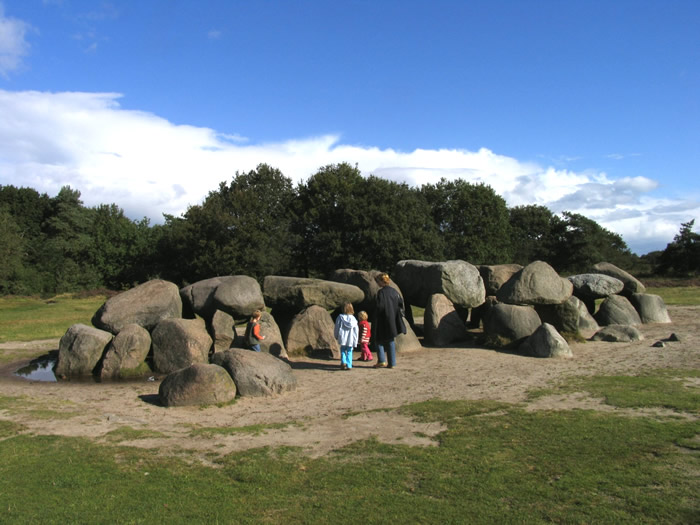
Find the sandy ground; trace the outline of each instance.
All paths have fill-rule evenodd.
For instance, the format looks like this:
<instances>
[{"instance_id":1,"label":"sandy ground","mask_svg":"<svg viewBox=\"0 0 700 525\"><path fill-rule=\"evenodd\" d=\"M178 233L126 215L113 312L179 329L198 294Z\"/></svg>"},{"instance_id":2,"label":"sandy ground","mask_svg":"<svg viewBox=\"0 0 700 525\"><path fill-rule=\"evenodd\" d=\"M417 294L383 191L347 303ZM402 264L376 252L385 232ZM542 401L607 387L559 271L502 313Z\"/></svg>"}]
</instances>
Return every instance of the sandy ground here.
<instances>
[{"instance_id":1,"label":"sandy ground","mask_svg":"<svg viewBox=\"0 0 700 525\"><path fill-rule=\"evenodd\" d=\"M601 374L633 374L657 368L700 369L700 306L668 308L674 323L642 325L645 340L631 343L586 342L572 345L573 359L539 359L467 345L450 348L427 348L399 355L396 369L372 369L372 363L357 362L351 371L340 371L338 362L306 358L289 361L299 382L298 390L269 398L240 398L234 404L222 407L163 408L157 404L158 380L103 383L69 381L56 383L31 381L15 376L13 372L34 358L58 347L58 340L1 344L0 350L25 357L0 369L0 396L21 397L21 401L0 411L0 419L22 423L28 433L87 437L99 441L111 439L108 433L125 427L149 431L150 437L119 442L123 445L147 448L159 453L179 453L206 463L211 455L264 446L290 445L300 447L311 456L319 456L357 440L374 437L382 442L429 446L437 444L432 438L443 429L440 425L419 423L392 410L408 403L432 399L494 400L520 404L531 410L582 408L623 412L581 393L565 396L541 397L528 402L527 391L554 385L570 376ZM258 432L194 434L192 430L213 427L244 427L253 425L269 425ZM673 332L679 336L680 342L667 342L663 348L652 347L653 342L668 338Z\"/></svg>"}]
</instances>

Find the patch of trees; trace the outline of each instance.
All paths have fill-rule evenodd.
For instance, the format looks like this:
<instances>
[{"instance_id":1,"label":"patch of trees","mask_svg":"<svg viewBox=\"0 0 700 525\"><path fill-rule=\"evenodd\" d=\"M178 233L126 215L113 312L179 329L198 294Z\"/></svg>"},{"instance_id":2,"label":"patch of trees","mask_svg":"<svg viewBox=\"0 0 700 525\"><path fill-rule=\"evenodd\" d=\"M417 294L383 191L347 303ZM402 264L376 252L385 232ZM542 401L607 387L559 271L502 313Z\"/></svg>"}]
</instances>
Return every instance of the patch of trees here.
<instances>
[{"instance_id":1,"label":"patch of trees","mask_svg":"<svg viewBox=\"0 0 700 525\"><path fill-rule=\"evenodd\" d=\"M33 189L0 185L0 294L51 294L97 288L124 289L157 276L182 285L217 275L246 274L260 279L273 274L322 277L339 268L391 270L399 259L441 260L462 259L474 264L522 263L544 260L562 274L587 271L595 262L606 261L631 270L651 261L632 254L621 237L582 215L566 212L558 216L542 205L510 207L489 185L446 180L416 188L373 176L362 177L358 168L344 163L325 166L296 186L277 169L264 164L246 173L238 173L209 193L201 204L190 206L181 217L166 215L164 224L151 226L148 219L129 220L115 203L85 208L78 191L64 186L54 198ZM654 266L670 275L698 273L698 237L691 222L683 224L674 241L653 257Z\"/></svg>"}]
</instances>

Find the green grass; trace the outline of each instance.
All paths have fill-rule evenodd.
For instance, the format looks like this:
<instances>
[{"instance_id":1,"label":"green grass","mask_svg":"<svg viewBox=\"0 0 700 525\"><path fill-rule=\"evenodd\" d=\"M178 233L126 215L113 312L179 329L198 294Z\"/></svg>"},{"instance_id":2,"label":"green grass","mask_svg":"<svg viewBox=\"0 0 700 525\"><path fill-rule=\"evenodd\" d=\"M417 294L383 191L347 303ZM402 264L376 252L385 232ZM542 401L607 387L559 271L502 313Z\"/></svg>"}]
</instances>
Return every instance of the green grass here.
<instances>
[{"instance_id":1,"label":"green grass","mask_svg":"<svg viewBox=\"0 0 700 525\"><path fill-rule=\"evenodd\" d=\"M0 297L0 343L11 341L29 341L43 339L60 338L71 325L78 323L90 325L92 316L106 300L106 296L95 296L87 298L74 298L69 293L49 299L43 299L35 297Z\"/></svg>"},{"instance_id":2,"label":"green grass","mask_svg":"<svg viewBox=\"0 0 700 525\"><path fill-rule=\"evenodd\" d=\"M700 376L700 370L676 370L665 369L650 371L634 376L608 376L574 377L555 387L530 392L531 399L547 395L566 394L584 391L595 397L603 399L606 404L624 408L646 408L657 407L700 415L700 388L697 381Z\"/></svg>"},{"instance_id":3,"label":"green grass","mask_svg":"<svg viewBox=\"0 0 700 525\"><path fill-rule=\"evenodd\" d=\"M405 407L402 411L423 420L442 422L448 429L439 436L440 446L426 448L384 444L372 439L355 443L323 458L312 459L291 448L259 449L217 458L217 469L176 458L164 458L142 450L94 443L86 439L20 435L0 440L0 505L5 523L522 523L692 523L699 517L698 495L699 450L684 446L700 433L698 422L657 421L584 411L527 413L516 407L499 403L456 401L431 401ZM0 435L8 432L0 424Z\"/></svg>"},{"instance_id":4,"label":"green grass","mask_svg":"<svg viewBox=\"0 0 700 525\"><path fill-rule=\"evenodd\" d=\"M680 287L647 287L645 293L657 295L661 296L666 305L677 305L681 306L694 305L700 305L700 287L694 286L684 286Z\"/></svg>"},{"instance_id":5,"label":"green grass","mask_svg":"<svg viewBox=\"0 0 700 525\"><path fill-rule=\"evenodd\" d=\"M56 400L53 406L48 406L26 396L8 396L0 395L0 409L9 415L24 414L34 419L68 419L82 415L79 411L75 410L75 406L72 402L63 400Z\"/></svg>"},{"instance_id":6,"label":"green grass","mask_svg":"<svg viewBox=\"0 0 700 525\"><path fill-rule=\"evenodd\" d=\"M105 434L105 439L110 442L134 441L134 440L154 438L162 438L166 436L161 432L148 429L136 429L126 426L125 427L121 427Z\"/></svg>"},{"instance_id":7,"label":"green grass","mask_svg":"<svg viewBox=\"0 0 700 525\"><path fill-rule=\"evenodd\" d=\"M270 430L286 428L290 426L302 426L301 424L295 423L279 423L275 424L260 424L241 427L205 427L193 426L189 436L196 437L200 437L209 438L218 435L224 435L243 434L258 435L266 433L266 431Z\"/></svg>"},{"instance_id":8,"label":"green grass","mask_svg":"<svg viewBox=\"0 0 700 525\"><path fill-rule=\"evenodd\" d=\"M111 432L99 443L88 439L24 434L26 427L0 419L0 506L2 523L289 523L351 524L358 523L696 523L700 521L700 423L692 418L634 417L584 410L527 412L515 405L484 401L431 401L405 406L400 411L420 420L441 422L447 430L438 435L439 446L427 448L384 444L372 439L357 442L322 458L310 458L292 447L267 448L209 458L217 468L200 464L194 455L179 449L170 457L143 449L120 446L119 442L160 437L160 432L124 427ZM635 376L575 377L532 396L585 391L611 405L632 408L663 408L697 416L700 412L696 370L658 370ZM88 321L105 298L85 300L55 298L56 302L19 298L0 298L0 341L60 337L71 324ZM0 396L0 415L22 413L35 418L71 417L70 404L38 406L31 398ZM222 434L263 432L278 425L257 425L248 427L195 428L190 435L205 440ZM35 335L47 317L61 325L56 335ZM19 326L20 319L39 319L36 323ZM19 325L10 337L4 328Z\"/></svg>"}]
</instances>

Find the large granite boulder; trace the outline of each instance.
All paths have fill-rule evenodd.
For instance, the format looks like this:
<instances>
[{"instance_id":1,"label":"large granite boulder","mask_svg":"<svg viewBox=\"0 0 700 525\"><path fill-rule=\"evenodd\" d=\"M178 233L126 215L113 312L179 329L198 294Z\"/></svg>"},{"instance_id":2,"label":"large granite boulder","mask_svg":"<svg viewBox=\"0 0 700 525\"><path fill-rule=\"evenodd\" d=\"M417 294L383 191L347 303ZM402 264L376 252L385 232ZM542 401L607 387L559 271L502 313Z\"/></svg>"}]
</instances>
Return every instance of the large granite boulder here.
<instances>
[{"instance_id":1,"label":"large granite boulder","mask_svg":"<svg viewBox=\"0 0 700 525\"><path fill-rule=\"evenodd\" d=\"M155 371L168 374L196 363L208 363L210 349L212 348L213 342L206 330L204 321L199 319L167 319L160 322L152 332L153 356Z\"/></svg>"},{"instance_id":2,"label":"large granite boulder","mask_svg":"<svg viewBox=\"0 0 700 525\"><path fill-rule=\"evenodd\" d=\"M394 272L393 279L399 287L407 304L425 308L432 294L444 294L456 307L471 308L482 304L485 299L485 290L483 280L476 267L467 262L460 260L454 260L442 262L432 262L416 260L402 260L397 263Z\"/></svg>"},{"instance_id":3,"label":"large granite boulder","mask_svg":"<svg viewBox=\"0 0 700 525\"><path fill-rule=\"evenodd\" d=\"M355 311L366 311L370 319L374 318L377 294L380 288L376 282L376 277L382 273L375 270L367 271L348 269L338 269L333 272L329 279L332 281L355 286L359 288L363 293L364 297L360 302L354 303ZM389 285L395 289L401 294L401 290L394 282L390 280Z\"/></svg>"},{"instance_id":4,"label":"large granite boulder","mask_svg":"<svg viewBox=\"0 0 700 525\"><path fill-rule=\"evenodd\" d=\"M335 359L340 359L340 347L334 336L334 322L327 310L318 305L312 305L295 315L289 323L284 332L284 340L287 351L290 356L299 355L309 355L322 353Z\"/></svg>"},{"instance_id":5,"label":"large granite boulder","mask_svg":"<svg viewBox=\"0 0 700 525\"><path fill-rule=\"evenodd\" d=\"M590 337L599 330L600 327L588 310L584 302L575 296L571 296L566 302L556 305L536 305L535 308L539 316L543 323L548 323L554 326L559 333L578 334L585 339Z\"/></svg>"},{"instance_id":6,"label":"large granite boulder","mask_svg":"<svg viewBox=\"0 0 700 525\"><path fill-rule=\"evenodd\" d=\"M659 295L636 293L630 296L630 301L639 314L640 318L643 323L670 323L672 322L663 299Z\"/></svg>"},{"instance_id":7,"label":"large granite boulder","mask_svg":"<svg viewBox=\"0 0 700 525\"><path fill-rule=\"evenodd\" d=\"M418 338L405 317L403 319L406 330L406 334L398 334L395 340L395 345L397 354L419 350L423 348ZM373 353L375 350L373 347Z\"/></svg>"},{"instance_id":8,"label":"large granite boulder","mask_svg":"<svg viewBox=\"0 0 700 525\"><path fill-rule=\"evenodd\" d=\"M518 347L519 352L536 357L560 357L569 358L574 356L567 342L550 323L544 323Z\"/></svg>"},{"instance_id":9,"label":"large granite boulder","mask_svg":"<svg viewBox=\"0 0 700 525\"><path fill-rule=\"evenodd\" d=\"M267 353L240 349L230 349L223 352L216 352L212 358L212 362L223 367L230 375L235 383L239 396L268 396L292 390L297 387L297 380L289 364Z\"/></svg>"},{"instance_id":10,"label":"large granite boulder","mask_svg":"<svg viewBox=\"0 0 700 525\"><path fill-rule=\"evenodd\" d=\"M235 321L233 317L229 314L220 310L215 310L210 319L206 321L206 329L213 341L214 347L214 352L227 350L228 348L232 347L236 338Z\"/></svg>"},{"instance_id":11,"label":"large granite boulder","mask_svg":"<svg viewBox=\"0 0 700 525\"><path fill-rule=\"evenodd\" d=\"M562 304L572 295L573 287L572 283L568 280L560 277L550 265L542 261L535 261L514 274L508 281L501 286L496 295L498 302L517 305Z\"/></svg>"},{"instance_id":12,"label":"large granite boulder","mask_svg":"<svg viewBox=\"0 0 700 525\"><path fill-rule=\"evenodd\" d=\"M361 289L356 286L327 280L278 276L266 276L263 283L265 303L276 310L298 313L311 306L318 306L324 309L331 310L338 308L347 303L360 303L365 297Z\"/></svg>"},{"instance_id":13,"label":"large granite boulder","mask_svg":"<svg viewBox=\"0 0 700 525\"><path fill-rule=\"evenodd\" d=\"M600 330L590 339L593 341L618 342L627 342L643 340L644 338L643 334L635 327L630 325L607 325Z\"/></svg>"},{"instance_id":14,"label":"large granite boulder","mask_svg":"<svg viewBox=\"0 0 700 525\"><path fill-rule=\"evenodd\" d=\"M260 333L266 338L259 342L261 352L265 352L281 358L287 358L288 356L285 348L284 341L281 331L275 319L270 313L263 311L259 323ZM242 333L235 338L233 346L237 348L248 349L245 339L245 326L240 330Z\"/></svg>"},{"instance_id":15,"label":"large granite boulder","mask_svg":"<svg viewBox=\"0 0 700 525\"><path fill-rule=\"evenodd\" d=\"M612 295L605 299L600 305L598 310L594 316L599 325L604 326L617 324L620 325L638 325L642 323L641 318L629 300L625 297L618 295Z\"/></svg>"},{"instance_id":16,"label":"large granite boulder","mask_svg":"<svg viewBox=\"0 0 700 525\"><path fill-rule=\"evenodd\" d=\"M498 303L490 308L484 320L484 333L487 338L488 344L499 347L506 347L520 344L525 338L530 336L541 325L541 321L537 313L533 307Z\"/></svg>"},{"instance_id":17,"label":"large granite boulder","mask_svg":"<svg viewBox=\"0 0 700 525\"><path fill-rule=\"evenodd\" d=\"M248 317L256 310L263 309L265 305L260 285L254 278L244 275L233 275L216 277L196 282L181 289L180 294L187 312L196 314L209 321L217 310L227 313L236 319Z\"/></svg>"},{"instance_id":18,"label":"large granite boulder","mask_svg":"<svg viewBox=\"0 0 700 525\"><path fill-rule=\"evenodd\" d=\"M430 299L425 309L424 316L424 337L427 345L432 346L446 346L452 342L464 339L466 332L466 326L456 310L453 303L443 294L433 294Z\"/></svg>"},{"instance_id":19,"label":"large granite boulder","mask_svg":"<svg viewBox=\"0 0 700 525\"><path fill-rule=\"evenodd\" d=\"M480 265L477 267L484 283L486 296L495 296L500 287L512 277L516 273L521 270L522 270L523 266L518 264L501 264L499 265Z\"/></svg>"},{"instance_id":20,"label":"large granite boulder","mask_svg":"<svg viewBox=\"0 0 700 525\"><path fill-rule=\"evenodd\" d=\"M573 295L582 300L591 314L595 313L595 300L618 294L623 290L624 284L620 279L603 274L599 274L588 273L586 274L580 274L568 277L569 281L573 284Z\"/></svg>"},{"instance_id":21,"label":"large granite boulder","mask_svg":"<svg viewBox=\"0 0 700 525\"><path fill-rule=\"evenodd\" d=\"M66 378L92 375L95 371L96 366L103 355L107 346L114 336L110 333L84 324L73 324L60 339L59 347L58 360L53 372L57 378Z\"/></svg>"},{"instance_id":22,"label":"large granite boulder","mask_svg":"<svg viewBox=\"0 0 700 525\"><path fill-rule=\"evenodd\" d=\"M599 273L613 277L623 282L624 286L620 294L627 297L634 293L645 293L645 286L633 276L627 272L610 263L605 262L601 262L594 265L591 270L592 273Z\"/></svg>"},{"instance_id":23,"label":"large granite boulder","mask_svg":"<svg viewBox=\"0 0 700 525\"><path fill-rule=\"evenodd\" d=\"M110 342L104 355L99 376L103 379L112 379L133 377L143 375L151 371L145 361L151 346L151 336L145 328L135 324L125 326Z\"/></svg>"},{"instance_id":24,"label":"large granite boulder","mask_svg":"<svg viewBox=\"0 0 700 525\"><path fill-rule=\"evenodd\" d=\"M161 383L159 389L159 400L162 405L168 407L178 406L209 405L228 402L236 397L236 385L227 371L220 366L214 364L196 363L168 374Z\"/></svg>"},{"instance_id":25,"label":"large granite boulder","mask_svg":"<svg viewBox=\"0 0 700 525\"><path fill-rule=\"evenodd\" d=\"M91 323L98 328L116 334L124 327L129 324L137 324L150 331L162 320L172 318L180 318L182 314L182 302L177 286L173 283L162 280L151 280L119 294L108 299L94 315Z\"/></svg>"}]
</instances>

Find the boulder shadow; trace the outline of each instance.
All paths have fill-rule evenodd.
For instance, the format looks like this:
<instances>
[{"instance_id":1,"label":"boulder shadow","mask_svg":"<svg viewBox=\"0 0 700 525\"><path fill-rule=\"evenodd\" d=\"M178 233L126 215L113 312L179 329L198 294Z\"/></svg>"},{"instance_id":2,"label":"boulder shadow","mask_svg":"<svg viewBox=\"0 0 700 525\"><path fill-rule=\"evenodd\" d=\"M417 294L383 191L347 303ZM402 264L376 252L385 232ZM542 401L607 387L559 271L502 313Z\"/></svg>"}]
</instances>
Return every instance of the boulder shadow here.
<instances>
[{"instance_id":1,"label":"boulder shadow","mask_svg":"<svg viewBox=\"0 0 700 525\"><path fill-rule=\"evenodd\" d=\"M160 401L159 396L158 394L143 394L145 395L140 395L138 396L142 401L151 405L161 407L163 406Z\"/></svg>"}]
</instances>

